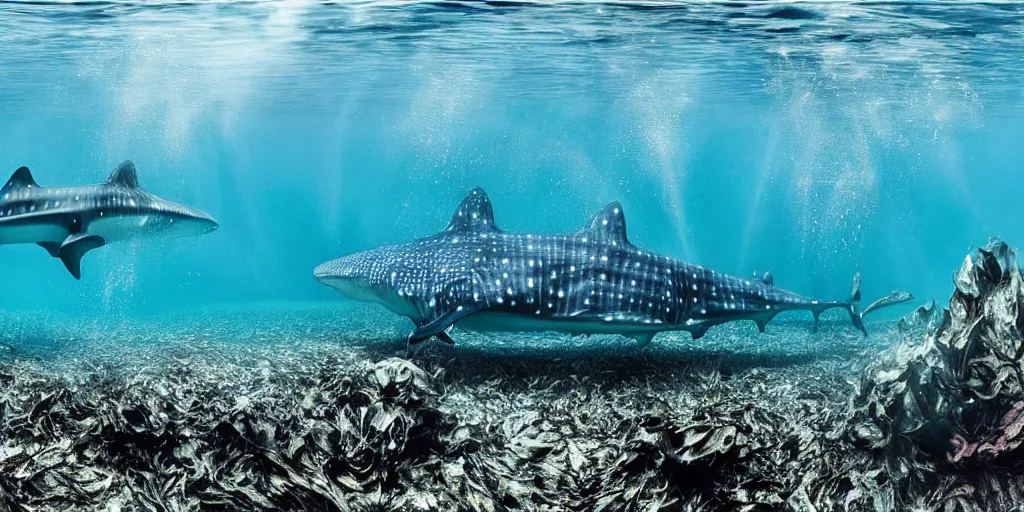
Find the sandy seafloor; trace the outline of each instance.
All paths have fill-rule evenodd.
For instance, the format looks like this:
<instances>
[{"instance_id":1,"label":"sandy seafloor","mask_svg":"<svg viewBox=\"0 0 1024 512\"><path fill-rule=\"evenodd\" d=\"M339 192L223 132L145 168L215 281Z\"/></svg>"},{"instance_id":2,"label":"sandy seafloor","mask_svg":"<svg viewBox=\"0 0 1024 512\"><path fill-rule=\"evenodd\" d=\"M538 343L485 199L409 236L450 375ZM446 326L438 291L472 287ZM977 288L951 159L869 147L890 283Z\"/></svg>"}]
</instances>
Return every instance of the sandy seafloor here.
<instances>
[{"instance_id":1,"label":"sandy seafloor","mask_svg":"<svg viewBox=\"0 0 1024 512\"><path fill-rule=\"evenodd\" d=\"M144 317L88 319L37 313L0 312L0 406L0 510L809 510L965 510L1011 504L955 480L928 493L889 479L883 456L857 447L849 435L850 402L863 364L899 339L893 322L869 322L865 339L838 315L824 319L818 333L811 332L809 314L780 317L761 335L751 321L719 326L697 341L685 333L663 333L642 350L633 339L612 336L572 337L548 333L516 334L453 331L456 347L433 341L407 361L403 342L408 323L375 306L342 303L272 304ZM961 496L961 508L950 508L951 497ZM1014 486L1005 500L1021 494Z\"/></svg>"}]
</instances>

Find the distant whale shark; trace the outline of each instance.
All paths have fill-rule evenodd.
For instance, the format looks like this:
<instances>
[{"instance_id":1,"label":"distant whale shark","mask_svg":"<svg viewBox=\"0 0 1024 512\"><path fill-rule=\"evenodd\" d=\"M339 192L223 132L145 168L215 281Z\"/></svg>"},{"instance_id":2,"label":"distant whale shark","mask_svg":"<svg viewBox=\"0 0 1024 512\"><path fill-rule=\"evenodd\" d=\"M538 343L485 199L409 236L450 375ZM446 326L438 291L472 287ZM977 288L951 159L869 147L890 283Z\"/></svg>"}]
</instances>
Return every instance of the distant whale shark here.
<instances>
[{"instance_id":1,"label":"distant whale shark","mask_svg":"<svg viewBox=\"0 0 1024 512\"><path fill-rule=\"evenodd\" d=\"M739 320L753 320L761 332L778 313L791 310L810 310L817 326L818 315L830 308L846 309L854 326L867 335L859 308L861 279L855 274L852 296L844 301L818 301L775 287L770 272L761 279L745 280L638 248L627 239L625 218L619 201L610 203L594 216L588 227L574 233L555 235L515 234L504 232L495 225L492 206L485 191L476 187L462 201L443 232L408 243L361 252L316 266L314 277L353 299L380 303L396 313L409 317L416 326L407 339L410 346L434 336L453 344L449 331L453 325L478 330L517 331L551 330L576 334L617 334L633 337L646 346L659 331L686 330L697 340L713 325ZM877 307L911 299L895 292L893 297L876 302Z\"/></svg>"},{"instance_id":2,"label":"distant whale shark","mask_svg":"<svg viewBox=\"0 0 1024 512\"><path fill-rule=\"evenodd\" d=\"M214 230L219 226L208 214L155 196L140 188L135 167L131 161L125 161L114 169L105 183L78 187L39 187L26 166L17 169L0 191L0 244L34 243L43 247L52 256L60 259L76 280L81 278L81 258L89 251L113 242L146 237L174 237L204 234Z\"/></svg>"}]
</instances>

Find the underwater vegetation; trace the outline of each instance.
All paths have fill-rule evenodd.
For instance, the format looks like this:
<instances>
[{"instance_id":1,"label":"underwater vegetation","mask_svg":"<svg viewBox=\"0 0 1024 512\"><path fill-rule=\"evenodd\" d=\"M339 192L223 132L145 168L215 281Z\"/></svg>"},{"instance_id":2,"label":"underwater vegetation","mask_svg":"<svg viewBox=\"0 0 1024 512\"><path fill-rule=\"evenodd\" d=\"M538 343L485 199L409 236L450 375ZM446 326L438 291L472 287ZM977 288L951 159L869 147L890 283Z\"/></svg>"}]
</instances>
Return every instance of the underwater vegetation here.
<instances>
[{"instance_id":1,"label":"underwater vegetation","mask_svg":"<svg viewBox=\"0 0 1024 512\"><path fill-rule=\"evenodd\" d=\"M393 356L401 344L372 342L380 333L356 332L352 343L221 344L192 339L155 348L112 345L102 352L57 365L28 357L7 358L0 366L0 510L949 510L1013 510L1024 494L1024 482L1019 473L1024 388L1021 379L1024 278L1006 244L994 240L962 265L947 309L921 307L896 327L871 326L885 338L901 340L892 350L880 352L857 334L824 338L817 355L743 358L727 350L699 359L669 342L638 351L633 347L547 353L432 344L415 361ZM793 345L807 325L780 323L762 338L766 350ZM729 324L700 340L708 345L747 335L742 324Z\"/></svg>"}]
</instances>

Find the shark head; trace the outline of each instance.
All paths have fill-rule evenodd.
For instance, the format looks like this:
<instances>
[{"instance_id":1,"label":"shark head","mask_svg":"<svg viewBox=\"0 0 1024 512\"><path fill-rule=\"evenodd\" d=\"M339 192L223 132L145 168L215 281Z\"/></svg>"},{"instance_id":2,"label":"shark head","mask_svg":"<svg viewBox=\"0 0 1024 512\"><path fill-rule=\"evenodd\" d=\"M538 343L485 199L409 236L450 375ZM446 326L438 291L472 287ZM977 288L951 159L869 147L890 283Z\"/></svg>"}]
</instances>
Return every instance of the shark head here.
<instances>
[{"instance_id":1,"label":"shark head","mask_svg":"<svg viewBox=\"0 0 1024 512\"><path fill-rule=\"evenodd\" d=\"M386 247L357 253L323 263L314 268L314 276L323 283L337 290L350 299L374 302L383 302L385 297L391 296L390 290L395 287L384 280L380 277L394 271L397 279L398 270L390 270L391 266L384 261Z\"/></svg>"},{"instance_id":2,"label":"shark head","mask_svg":"<svg viewBox=\"0 0 1024 512\"><path fill-rule=\"evenodd\" d=\"M140 187L135 167L131 161L125 161L117 167L100 187L109 191L100 195L106 197L107 204L115 204L125 211L112 213L108 217L109 228L124 231L126 237L128 232L132 238L174 238L203 235L214 231L219 227L217 222L204 211L161 198L146 191ZM120 237L112 233L113 237Z\"/></svg>"},{"instance_id":3,"label":"shark head","mask_svg":"<svg viewBox=\"0 0 1024 512\"><path fill-rule=\"evenodd\" d=\"M138 222L139 232L137 236L151 238L175 238L196 236L210 233L218 229L219 225L211 216L204 211L150 195L150 203L159 214L140 216Z\"/></svg>"},{"instance_id":4,"label":"shark head","mask_svg":"<svg viewBox=\"0 0 1024 512\"><path fill-rule=\"evenodd\" d=\"M433 308L439 286L456 279L456 269L464 268L473 257L469 249L454 242L483 233L497 232L489 199L482 189L474 188L463 199L448 225L442 232L404 244L387 246L352 254L320 264L314 270L314 276L323 283L339 291L348 298L382 304L393 311L417 320L427 315L427 310Z\"/></svg>"},{"instance_id":5,"label":"shark head","mask_svg":"<svg viewBox=\"0 0 1024 512\"><path fill-rule=\"evenodd\" d=\"M420 322L428 315L425 307L429 286L424 281L430 278L406 265L422 256L421 251L423 240L411 243L384 247L352 254L320 264L314 270L314 276L323 283L337 290L349 299L380 304L394 312Z\"/></svg>"}]
</instances>

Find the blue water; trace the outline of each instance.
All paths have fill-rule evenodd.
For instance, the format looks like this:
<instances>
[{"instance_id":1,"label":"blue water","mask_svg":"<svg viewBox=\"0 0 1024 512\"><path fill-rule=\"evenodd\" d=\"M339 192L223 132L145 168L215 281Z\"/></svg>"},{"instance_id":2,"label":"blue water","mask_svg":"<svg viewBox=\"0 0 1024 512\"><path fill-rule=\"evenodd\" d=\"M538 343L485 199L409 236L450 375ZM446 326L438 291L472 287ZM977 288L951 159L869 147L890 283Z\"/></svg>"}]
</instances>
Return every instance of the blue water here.
<instances>
[{"instance_id":1,"label":"blue water","mask_svg":"<svg viewBox=\"0 0 1024 512\"><path fill-rule=\"evenodd\" d=\"M439 231L469 187L480 185L491 195L499 225L508 231L575 231L605 203L617 199L623 203L632 241L641 246L738 275L771 270L779 286L818 297L846 297L853 272L862 272L866 300L902 288L924 299L949 297L952 273L970 248L997 234L1015 246L1024 243L1020 206L1024 168L1024 5L1008 3L533 3L496 2L376 2L0 3L0 172L28 165L41 186L98 183L123 159L135 160L144 189L210 211L222 227L211 235L154 243L111 245L86 255L81 282L36 246L0 246L0 309L124 315L272 301L335 301L341 297L312 278L314 265L343 254Z\"/></svg>"}]
</instances>

